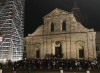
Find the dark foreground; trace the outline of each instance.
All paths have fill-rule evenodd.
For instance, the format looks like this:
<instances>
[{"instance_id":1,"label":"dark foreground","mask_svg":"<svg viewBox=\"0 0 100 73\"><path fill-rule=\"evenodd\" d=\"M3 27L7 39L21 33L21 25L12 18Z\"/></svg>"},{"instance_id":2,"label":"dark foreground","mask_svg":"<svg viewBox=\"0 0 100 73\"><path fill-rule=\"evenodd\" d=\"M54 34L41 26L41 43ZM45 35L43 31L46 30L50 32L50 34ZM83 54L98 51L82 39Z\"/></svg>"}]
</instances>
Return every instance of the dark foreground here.
<instances>
[{"instance_id":1,"label":"dark foreground","mask_svg":"<svg viewBox=\"0 0 100 73\"><path fill-rule=\"evenodd\" d=\"M100 60L90 60L92 61L88 60L72 60L74 59L70 60L66 60L57 58L51 59L52 58L48 59L38 59L28 60L24 60L13 63L10 61L8 63L4 64L0 64L0 68L4 70L3 71L2 73L13 73L13 70L16 70L16 73L60 73L60 70L63 69L64 71L64 73L86 73L87 69L88 70L92 71L89 73L100 73Z\"/></svg>"},{"instance_id":2,"label":"dark foreground","mask_svg":"<svg viewBox=\"0 0 100 73\"><path fill-rule=\"evenodd\" d=\"M58 71L54 71L50 72L46 71L29 71L31 72L25 71L18 71L15 73L61 73ZM62 73L87 73L85 72L74 72L76 71L69 72L65 71ZM3 71L3 73L14 73L11 71ZM100 72L89 72L92 73L100 73Z\"/></svg>"},{"instance_id":3,"label":"dark foreground","mask_svg":"<svg viewBox=\"0 0 100 73\"><path fill-rule=\"evenodd\" d=\"M34 71L29 71L26 70L22 71L16 71L16 73L60 73L60 70L50 70L42 71L44 70ZM72 71L65 71L67 70L63 71L63 73L86 73L86 70L76 71L70 70ZM13 73L13 71L11 70L3 70L3 72L1 73ZM91 70L90 73L100 73L100 70Z\"/></svg>"}]
</instances>

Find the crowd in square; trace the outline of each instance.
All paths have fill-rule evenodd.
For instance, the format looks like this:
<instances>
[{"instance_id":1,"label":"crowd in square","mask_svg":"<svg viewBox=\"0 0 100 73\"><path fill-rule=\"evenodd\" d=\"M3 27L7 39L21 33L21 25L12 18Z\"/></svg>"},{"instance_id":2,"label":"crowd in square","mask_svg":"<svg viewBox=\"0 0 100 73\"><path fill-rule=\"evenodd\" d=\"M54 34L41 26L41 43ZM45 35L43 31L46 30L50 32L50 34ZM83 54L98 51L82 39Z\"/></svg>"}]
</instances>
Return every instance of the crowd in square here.
<instances>
[{"instance_id":1,"label":"crowd in square","mask_svg":"<svg viewBox=\"0 0 100 73\"><path fill-rule=\"evenodd\" d=\"M92 61L88 60L73 60L75 59L68 60L60 58L48 58L40 59L34 58L36 59L27 60L23 60L16 62L12 63L10 60L7 64L4 65L0 64L0 68L4 68L2 67L7 68L11 67L13 70L57 70L61 69L66 70L99 70L100 68L100 61L96 60L90 60Z\"/></svg>"},{"instance_id":2,"label":"crowd in square","mask_svg":"<svg viewBox=\"0 0 100 73\"><path fill-rule=\"evenodd\" d=\"M90 60L73 60L75 59L69 60L62 59L52 58L54 59L48 58L44 58L46 59L39 59L25 60L17 62L14 63L14 67L19 70L57 70L61 69L66 70L80 70L84 69L85 70L89 70L94 69L92 70L100 69L100 61L94 60L88 61Z\"/></svg>"}]
</instances>

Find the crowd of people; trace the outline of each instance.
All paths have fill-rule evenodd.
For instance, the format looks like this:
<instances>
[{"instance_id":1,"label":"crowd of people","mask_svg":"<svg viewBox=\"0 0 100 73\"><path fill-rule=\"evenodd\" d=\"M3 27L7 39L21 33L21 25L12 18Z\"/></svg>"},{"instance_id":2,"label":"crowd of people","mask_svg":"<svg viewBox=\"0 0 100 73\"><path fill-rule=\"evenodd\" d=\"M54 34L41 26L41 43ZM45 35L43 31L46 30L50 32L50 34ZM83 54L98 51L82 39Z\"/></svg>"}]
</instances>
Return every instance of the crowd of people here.
<instances>
[{"instance_id":1,"label":"crowd of people","mask_svg":"<svg viewBox=\"0 0 100 73\"><path fill-rule=\"evenodd\" d=\"M90 61L88 60L71 60L57 59L34 59L32 60L25 60L17 62L14 63L14 67L19 70L57 70L61 69L66 70L79 70L86 69L87 71L87 69L91 70L91 69L95 70L96 69L100 69L100 65L99 61L95 60Z\"/></svg>"},{"instance_id":2,"label":"crowd of people","mask_svg":"<svg viewBox=\"0 0 100 73\"><path fill-rule=\"evenodd\" d=\"M12 63L13 62L10 62L6 65L9 67L13 67L14 70L57 70L61 69L66 70L89 70L87 69L92 70L90 69L95 70L100 69L100 62L96 60L88 61L90 60L72 60L58 59L51 59L45 58L47 59L39 59L25 60L20 61Z\"/></svg>"}]
</instances>

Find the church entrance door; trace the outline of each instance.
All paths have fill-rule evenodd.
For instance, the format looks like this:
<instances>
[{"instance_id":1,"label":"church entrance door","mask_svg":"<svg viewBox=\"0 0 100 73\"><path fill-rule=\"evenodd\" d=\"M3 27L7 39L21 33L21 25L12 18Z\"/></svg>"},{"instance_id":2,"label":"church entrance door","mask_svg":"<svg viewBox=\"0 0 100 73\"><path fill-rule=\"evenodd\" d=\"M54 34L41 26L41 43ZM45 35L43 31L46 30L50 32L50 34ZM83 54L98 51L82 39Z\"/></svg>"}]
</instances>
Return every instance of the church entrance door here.
<instances>
[{"instance_id":1,"label":"church entrance door","mask_svg":"<svg viewBox=\"0 0 100 73\"><path fill-rule=\"evenodd\" d=\"M61 49L61 47L55 47L55 57L57 57L62 58Z\"/></svg>"},{"instance_id":2,"label":"church entrance door","mask_svg":"<svg viewBox=\"0 0 100 73\"><path fill-rule=\"evenodd\" d=\"M84 50L82 49L80 50L79 51L79 58L84 58Z\"/></svg>"},{"instance_id":3,"label":"church entrance door","mask_svg":"<svg viewBox=\"0 0 100 73\"><path fill-rule=\"evenodd\" d=\"M40 58L40 51L38 50L36 50L36 57L39 58Z\"/></svg>"},{"instance_id":4,"label":"church entrance door","mask_svg":"<svg viewBox=\"0 0 100 73\"><path fill-rule=\"evenodd\" d=\"M62 55L62 46L60 41L56 41L55 44L55 57L60 58L64 57Z\"/></svg>"}]
</instances>

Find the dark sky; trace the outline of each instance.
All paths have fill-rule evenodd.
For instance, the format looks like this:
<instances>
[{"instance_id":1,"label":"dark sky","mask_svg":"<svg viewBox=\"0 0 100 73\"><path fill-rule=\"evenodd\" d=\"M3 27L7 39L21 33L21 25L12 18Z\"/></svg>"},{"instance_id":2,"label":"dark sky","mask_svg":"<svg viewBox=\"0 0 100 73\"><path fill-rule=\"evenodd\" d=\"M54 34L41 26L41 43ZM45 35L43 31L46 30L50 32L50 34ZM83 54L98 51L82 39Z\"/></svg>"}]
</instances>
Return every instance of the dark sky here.
<instances>
[{"instance_id":1,"label":"dark sky","mask_svg":"<svg viewBox=\"0 0 100 73\"><path fill-rule=\"evenodd\" d=\"M74 0L26 0L25 9L25 23L24 27L25 25L24 31L25 29L24 34L25 32L25 38L29 33L33 33L36 29L37 27L43 24L43 16L44 16L53 10L53 9L58 8L68 11L71 11L72 7L73 9ZM88 24L90 27L95 29L95 31L100 31L100 0L76 0L77 2L77 4L80 9L81 13L82 13L88 16L88 20L89 24Z\"/></svg>"}]
</instances>

